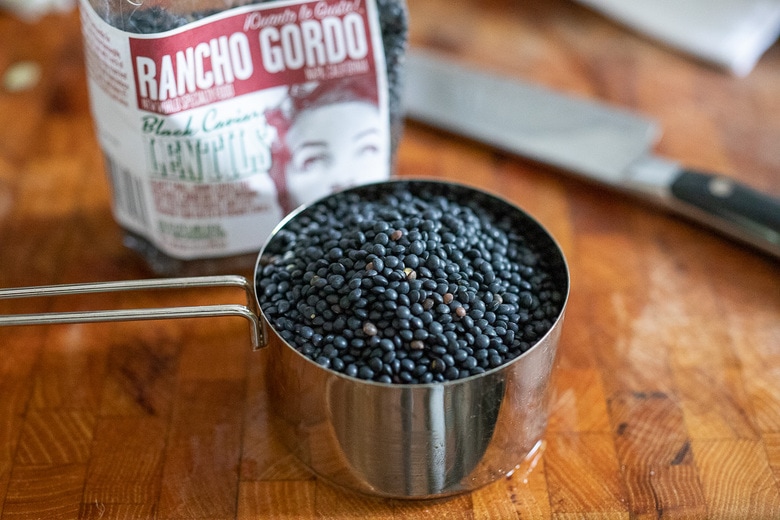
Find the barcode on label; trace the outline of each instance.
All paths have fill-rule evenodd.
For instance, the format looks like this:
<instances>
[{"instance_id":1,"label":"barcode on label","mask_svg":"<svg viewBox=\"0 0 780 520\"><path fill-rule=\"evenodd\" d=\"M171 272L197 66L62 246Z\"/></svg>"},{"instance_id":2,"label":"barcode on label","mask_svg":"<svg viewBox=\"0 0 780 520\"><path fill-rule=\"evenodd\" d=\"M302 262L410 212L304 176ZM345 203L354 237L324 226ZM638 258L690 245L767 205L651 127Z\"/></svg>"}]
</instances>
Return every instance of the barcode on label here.
<instances>
[{"instance_id":1,"label":"barcode on label","mask_svg":"<svg viewBox=\"0 0 780 520\"><path fill-rule=\"evenodd\" d=\"M105 158L106 166L112 186L113 197L116 210L120 213L131 219L135 222L144 226L148 225L147 209L143 191L142 180L136 177L127 169L122 167L110 156L106 154Z\"/></svg>"}]
</instances>

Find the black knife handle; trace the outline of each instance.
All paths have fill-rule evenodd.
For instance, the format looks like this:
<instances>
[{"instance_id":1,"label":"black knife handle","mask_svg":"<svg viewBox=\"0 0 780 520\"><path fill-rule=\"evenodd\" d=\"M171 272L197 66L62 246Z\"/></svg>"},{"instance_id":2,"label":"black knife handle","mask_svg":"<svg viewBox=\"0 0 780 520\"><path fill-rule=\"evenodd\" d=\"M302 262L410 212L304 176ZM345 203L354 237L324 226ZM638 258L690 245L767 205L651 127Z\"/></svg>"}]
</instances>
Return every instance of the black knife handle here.
<instances>
[{"instance_id":1,"label":"black knife handle","mask_svg":"<svg viewBox=\"0 0 780 520\"><path fill-rule=\"evenodd\" d=\"M719 217L768 241L776 247L780 246L780 200L769 195L755 190L726 177L690 170L683 170L670 187L671 192L675 198L693 205L708 214Z\"/></svg>"},{"instance_id":2,"label":"black knife handle","mask_svg":"<svg viewBox=\"0 0 780 520\"><path fill-rule=\"evenodd\" d=\"M747 219L780 234L780 200L739 183L731 179L717 175L689 170L683 170L671 187L672 193L679 199L695 205L708 212L724 217L734 217L740 219Z\"/></svg>"},{"instance_id":3,"label":"black knife handle","mask_svg":"<svg viewBox=\"0 0 780 520\"><path fill-rule=\"evenodd\" d=\"M683 170L670 187L671 194L678 200L689 204L699 209L704 214L716 218L708 219L725 221L725 225L717 226L716 222L709 222L732 236L748 241L775 256L780 257L780 200L765 193L760 192L726 177L692 170Z\"/></svg>"}]
</instances>

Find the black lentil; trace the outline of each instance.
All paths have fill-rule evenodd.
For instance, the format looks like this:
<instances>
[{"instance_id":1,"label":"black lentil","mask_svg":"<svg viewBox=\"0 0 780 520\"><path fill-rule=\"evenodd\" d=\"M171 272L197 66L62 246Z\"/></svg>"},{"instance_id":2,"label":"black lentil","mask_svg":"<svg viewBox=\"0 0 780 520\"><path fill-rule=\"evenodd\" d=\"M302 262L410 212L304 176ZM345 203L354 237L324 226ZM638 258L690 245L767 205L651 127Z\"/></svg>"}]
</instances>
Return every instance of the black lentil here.
<instances>
[{"instance_id":1,"label":"black lentil","mask_svg":"<svg viewBox=\"0 0 780 520\"><path fill-rule=\"evenodd\" d=\"M444 184L392 182L360 187L322 199L294 216L269 242L257 270L257 292L261 307L272 326L294 348L322 366L358 378L396 384L442 382L476 375L501 366L526 351L550 329L561 313L567 287L562 261L543 232L511 212L494 210L495 200L476 197L452 197ZM465 249L446 249L456 241ZM344 257L355 259L351 267L343 261ZM338 265L339 275L328 274ZM289 273L301 270L300 277Z\"/></svg>"}]
</instances>

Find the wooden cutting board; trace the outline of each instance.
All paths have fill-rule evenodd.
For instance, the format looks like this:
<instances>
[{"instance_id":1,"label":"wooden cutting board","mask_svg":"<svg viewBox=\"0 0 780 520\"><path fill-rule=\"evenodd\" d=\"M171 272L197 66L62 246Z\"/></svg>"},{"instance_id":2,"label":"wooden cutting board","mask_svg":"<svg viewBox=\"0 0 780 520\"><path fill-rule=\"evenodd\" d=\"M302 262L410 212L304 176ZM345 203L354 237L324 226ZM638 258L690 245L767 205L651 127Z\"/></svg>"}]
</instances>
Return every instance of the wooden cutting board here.
<instances>
[{"instance_id":1,"label":"wooden cutting board","mask_svg":"<svg viewBox=\"0 0 780 520\"><path fill-rule=\"evenodd\" d=\"M545 449L531 472L520 472L473 493L438 502L386 500L350 494L313 477L267 430L266 352L251 352L244 322L228 319L0 328L0 519L45 518L82 519L425 518L645 519L649 518L780 519L780 263L694 225L623 196L574 180L561 173L410 122L398 153L398 174L466 182L500 194L533 214L555 235L570 262L572 289L559 350ZM440 50L468 62L562 90L642 110L659 119L666 131L658 151L693 166L729 174L780 197L780 47L772 47L749 77L737 79L637 36L585 9L562 0L429 0L410 4L412 45ZM110 210L109 190L90 117L78 19L75 13L26 23L0 13L0 74L24 59L39 64L42 76L30 90L0 93L0 287L150 277L150 272L123 244ZM0 302L1 313L208 303L242 298L225 289L204 293L136 293Z\"/></svg>"}]
</instances>

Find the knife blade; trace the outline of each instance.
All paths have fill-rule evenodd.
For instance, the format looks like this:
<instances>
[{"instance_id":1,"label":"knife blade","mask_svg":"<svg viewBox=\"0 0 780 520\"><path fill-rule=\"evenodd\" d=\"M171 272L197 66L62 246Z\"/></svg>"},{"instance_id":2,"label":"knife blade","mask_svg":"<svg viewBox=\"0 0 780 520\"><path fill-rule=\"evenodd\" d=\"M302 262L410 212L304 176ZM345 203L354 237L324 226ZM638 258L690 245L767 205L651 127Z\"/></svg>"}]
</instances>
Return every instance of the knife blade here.
<instances>
[{"instance_id":1,"label":"knife blade","mask_svg":"<svg viewBox=\"0 0 780 520\"><path fill-rule=\"evenodd\" d=\"M510 77L497 75L461 64L431 51L409 49L405 66L404 106L406 117L572 173L605 186L624 191L664 207L780 259L780 200L722 175L687 168L675 161L657 155L652 151L662 134L658 122L634 112L596 101L563 94Z\"/></svg>"}]
</instances>

